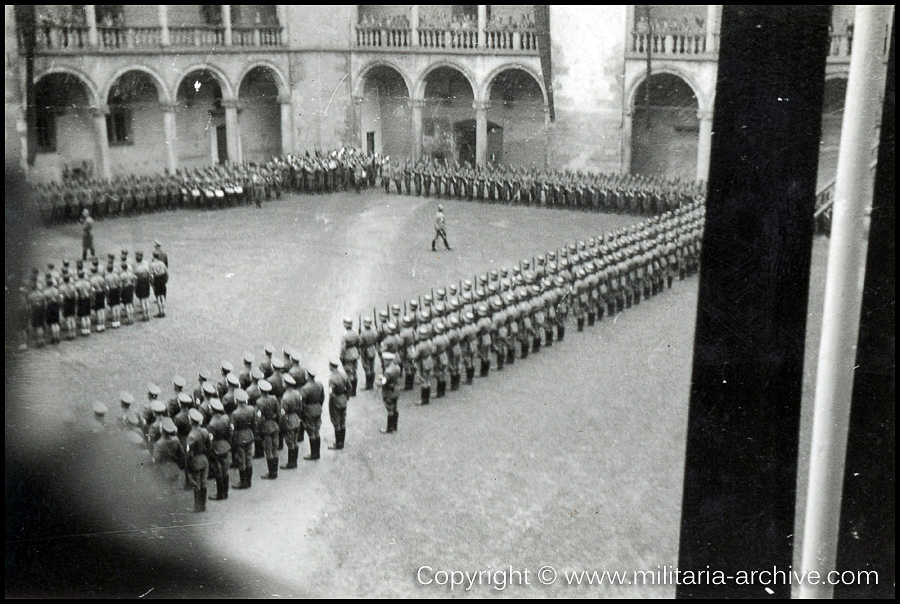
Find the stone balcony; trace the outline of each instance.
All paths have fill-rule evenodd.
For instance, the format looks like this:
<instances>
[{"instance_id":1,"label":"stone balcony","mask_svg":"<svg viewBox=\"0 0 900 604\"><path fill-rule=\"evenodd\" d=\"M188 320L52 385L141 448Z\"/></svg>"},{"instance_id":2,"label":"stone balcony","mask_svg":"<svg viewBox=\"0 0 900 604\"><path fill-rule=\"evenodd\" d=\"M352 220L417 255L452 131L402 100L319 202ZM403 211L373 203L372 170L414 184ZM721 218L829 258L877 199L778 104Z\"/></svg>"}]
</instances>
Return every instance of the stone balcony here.
<instances>
[{"instance_id":1,"label":"stone balcony","mask_svg":"<svg viewBox=\"0 0 900 604\"><path fill-rule=\"evenodd\" d=\"M649 51L651 58L671 60L707 60L716 61L718 57L719 34L700 31L688 32L678 31L644 32L632 31L627 50L627 58L646 60ZM830 41L828 63L849 63L852 46L852 36L832 33L830 37ZM885 42L885 54L888 46Z\"/></svg>"},{"instance_id":2,"label":"stone balcony","mask_svg":"<svg viewBox=\"0 0 900 604\"><path fill-rule=\"evenodd\" d=\"M227 28L218 26L140 27L110 27L100 26L96 28L96 41L92 40L91 28L85 26L53 26L36 27L36 51L42 53L73 53L95 51L157 51L166 48L183 50L201 48L205 49L214 48L221 50L231 48L237 50L250 48L257 49L276 48L280 50L283 46L282 28L278 26L238 26Z\"/></svg>"},{"instance_id":3,"label":"stone balcony","mask_svg":"<svg viewBox=\"0 0 900 604\"><path fill-rule=\"evenodd\" d=\"M424 52L430 52L476 54L515 54L538 55L538 39L535 31L522 29L510 30L497 30L489 29L482 31L472 28L393 28L356 25L356 49L395 51L399 49Z\"/></svg>"}]
</instances>

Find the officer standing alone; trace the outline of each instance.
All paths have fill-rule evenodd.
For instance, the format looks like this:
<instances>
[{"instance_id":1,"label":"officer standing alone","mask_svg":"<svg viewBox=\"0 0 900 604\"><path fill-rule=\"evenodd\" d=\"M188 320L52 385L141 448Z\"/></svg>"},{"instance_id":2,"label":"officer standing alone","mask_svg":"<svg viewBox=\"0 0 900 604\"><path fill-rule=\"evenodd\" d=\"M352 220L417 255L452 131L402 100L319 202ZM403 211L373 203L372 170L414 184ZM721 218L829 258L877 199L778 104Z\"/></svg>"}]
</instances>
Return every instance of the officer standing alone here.
<instances>
[{"instance_id":1,"label":"officer standing alone","mask_svg":"<svg viewBox=\"0 0 900 604\"><path fill-rule=\"evenodd\" d=\"M438 205L438 209L435 216L435 229L436 233L432 243L432 251L436 251L436 243L439 237L441 238L447 250L451 250L446 236L445 219L443 212L443 205Z\"/></svg>"}]
</instances>

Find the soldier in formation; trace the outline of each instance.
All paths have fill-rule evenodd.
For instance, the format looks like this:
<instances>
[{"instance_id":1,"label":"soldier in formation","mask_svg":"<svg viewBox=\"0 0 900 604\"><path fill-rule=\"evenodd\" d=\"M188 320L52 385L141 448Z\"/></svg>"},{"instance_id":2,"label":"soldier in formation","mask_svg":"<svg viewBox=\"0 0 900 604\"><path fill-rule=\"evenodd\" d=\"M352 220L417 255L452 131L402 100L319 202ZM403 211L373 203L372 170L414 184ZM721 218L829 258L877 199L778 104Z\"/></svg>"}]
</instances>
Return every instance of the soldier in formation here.
<instances>
[{"instance_id":1,"label":"soldier in formation","mask_svg":"<svg viewBox=\"0 0 900 604\"><path fill-rule=\"evenodd\" d=\"M104 332L107 328L118 329L124 324L131 325L134 320L133 300L136 293L141 302L142 318L149 321L149 296L155 295L159 311L156 317L164 317L168 272L160 253L154 252L154 260L151 264L144 261L142 251L135 254L137 263L134 267L128 260L128 251L123 249L119 262L113 253L107 254L107 263L102 266L98 257L78 261L74 270L69 260L63 260L61 268L57 269L55 263L49 263L44 273L35 267L19 288L20 296L12 302L21 305L24 332L34 345L41 347L48 341L57 345L62 339L73 340L79 335L84 336Z\"/></svg>"},{"instance_id":2,"label":"soldier in formation","mask_svg":"<svg viewBox=\"0 0 900 604\"><path fill-rule=\"evenodd\" d=\"M417 383L420 387L419 405L429 405L434 384L436 399L445 396L448 378L451 392L458 389L464 369L467 385L472 385L477 366L479 377L488 377L493 366L498 371L564 339L570 311L580 332L609 316L620 313L672 287L676 274L681 280L698 270L705 207L699 202L692 202L683 207L651 217L638 224L584 240L521 262L509 269L503 268L435 290L406 304L408 314L401 318L402 328L390 321L373 331L370 319L363 320L363 332L357 333L350 318L344 319L345 332L341 342L340 361L348 377L354 376L361 353L367 377L374 369L375 352L369 348L380 340L380 362L383 375L378 378L388 416L387 432L396 431L396 406L401 378L407 391ZM390 315L387 311L382 312L382 322Z\"/></svg>"}]
</instances>

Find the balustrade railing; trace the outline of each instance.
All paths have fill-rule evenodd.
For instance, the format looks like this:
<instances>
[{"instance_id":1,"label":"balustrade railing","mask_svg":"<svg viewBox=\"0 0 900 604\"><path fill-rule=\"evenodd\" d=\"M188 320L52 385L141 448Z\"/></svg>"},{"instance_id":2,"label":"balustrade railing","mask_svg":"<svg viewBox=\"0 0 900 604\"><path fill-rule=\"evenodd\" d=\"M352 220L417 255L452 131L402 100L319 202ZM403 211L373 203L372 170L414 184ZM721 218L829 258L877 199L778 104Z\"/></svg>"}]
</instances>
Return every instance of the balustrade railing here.
<instances>
[{"instance_id":1,"label":"balustrade railing","mask_svg":"<svg viewBox=\"0 0 900 604\"><path fill-rule=\"evenodd\" d=\"M128 49L153 49L162 47L162 28L158 26L141 27L97 26L97 47L105 50ZM69 51L88 50L90 46L89 37L90 27L84 26L39 25L36 29L36 46L38 51ZM224 46L225 40L225 28L216 26L178 26L169 28L169 45L176 47L201 47ZM277 26L236 27L232 29L232 42L233 46L264 48L282 46L282 28Z\"/></svg>"},{"instance_id":2,"label":"balustrade railing","mask_svg":"<svg viewBox=\"0 0 900 604\"><path fill-rule=\"evenodd\" d=\"M84 49L89 47L89 28L86 26L72 26L38 25L36 28L36 46L38 50L75 50Z\"/></svg>"},{"instance_id":3,"label":"balustrade railing","mask_svg":"<svg viewBox=\"0 0 900 604\"><path fill-rule=\"evenodd\" d=\"M844 34L831 34L830 37L829 58L844 57L849 58L851 53L852 37Z\"/></svg>"},{"instance_id":4,"label":"balustrade railing","mask_svg":"<svg viewBox=\"0 0 900 604\"><path fill-rule=\"evenodd\" d=\"M707 50L706 45L706 34L702 32L655 32L651 33L641 32L632 32L632 39L631 52L646 54L649 50L652 55L668 55L672 56L705 54Z\"/></svg>"},{"instance_id":5,"label":"balustrade railing","mask_svg":"<svg viewBox=\"0 0 900 604\"><path fill-rule=\"evenodd\" d=\"M411 30L408 28L387 28L377 27L357 26L357 46L362 47L407 47L411 45Z\"/></svg>"},{"instance_id":6,"label":"balustrade railing","mask_svg":"<svg viewBox=\"0 0 900 604\"><path fill-rule=\"evenodd\" d=\"M479 47L479 37L477 29L465 28L421 28L416 31L414 40L412 30L408 28L388 28L360 25L356 26L356 46L364 48L407 48L415 45L427 49L449 49L477 51ZM487 50L537 51L537 36L533 30L488 30L486 34L485 46Z\"/></svg>"},{"instance_id":7,"label":"balustrade railing","mask_svg":"<svg viewBox=\"0 0 900 604\"><path fill-rule=\"evenodd\" d=\"M281 27L247 27L239 26L232 29L232 43L234 46L249 47L276 47L281 45Z\"/></svg>"}]
</instances>

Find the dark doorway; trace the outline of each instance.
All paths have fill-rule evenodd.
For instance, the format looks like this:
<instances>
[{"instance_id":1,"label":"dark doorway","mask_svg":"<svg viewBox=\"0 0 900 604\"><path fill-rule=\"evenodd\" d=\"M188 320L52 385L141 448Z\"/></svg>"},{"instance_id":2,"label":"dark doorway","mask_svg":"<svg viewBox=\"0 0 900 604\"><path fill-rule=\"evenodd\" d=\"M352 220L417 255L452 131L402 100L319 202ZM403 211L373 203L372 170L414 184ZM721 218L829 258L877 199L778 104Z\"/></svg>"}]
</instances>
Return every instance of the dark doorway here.
<instances>
[{"instance_id":1,"label":"dark doorway","mask_svg":"<svg viewBox=\"0 0 900 604\"><path fill-rule=\"evenodd\" d=\"M374 130L366 133L367 154L371 155L375 153L375 134Z\"/></svg>"},{"instance_id":2,"label":"dark doorway","mask_svg":"<svg viewBox=\"0 0 900 604\"><path fill-rule=\"evenodd\" d=\"M226 127L225 125L220 125L216 127L216 133L217 151L219 164L228 161L228 158Z\"/></svg>"},{"instance_id":3,"label":"dark doorway","mask_svg":"<svg viewBox=\"0 0 900 604\"><path fill-rule=\"evenodd\" d=\"M460 164L468 163L473 166L475 165L476 151L476 127L475 120L464 120L454 124L454 135L456 155Z\"/></svg>"}]
</instances>

